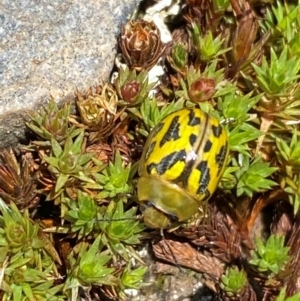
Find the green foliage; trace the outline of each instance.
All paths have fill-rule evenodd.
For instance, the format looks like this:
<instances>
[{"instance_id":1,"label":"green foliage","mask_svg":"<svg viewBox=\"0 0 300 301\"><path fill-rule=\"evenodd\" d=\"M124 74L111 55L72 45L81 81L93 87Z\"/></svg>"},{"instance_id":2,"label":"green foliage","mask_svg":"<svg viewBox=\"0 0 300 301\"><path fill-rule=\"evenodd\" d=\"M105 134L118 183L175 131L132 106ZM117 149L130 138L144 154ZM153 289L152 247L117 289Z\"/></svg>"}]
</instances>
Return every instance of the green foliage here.
<instances>
[{"instance_id":1,"label":"green foliage","mask_svg":"<svg viewBox=\"0 0 300 301\"><path fill-rule=\"evenodd\" d=\"M278 296L275 300L276 301L300 301L300 292L295 294L294 295L290 297L286 297L286 287L283 287L280 291L279 295Z\"/></svg>"},{"instance_id":2,"label":"green foliage","mask_svg":"<svg viewBox=\"0 0 300 301\"><path fill-rule=\"evenodd\" d=\"M173 47L171 52L171 56L168 57L170 63L173 69L180 73L185 73L187 64L188 62L188 55L187 51L183 45L179 43L180 44L177 44Z\"/></svg>"},{"instance_id":3,"label":"green foliage","mask_svg":"<svg viewBox=\"0 0 300 301\"><path fill-rule=\"evenodd\" d=\"M231 151L234 151L239 153L245 156L249 156L249 152L250 148L248 144L250 142L255 140L263 134L257 129L257 128L252 125L248 123L243 123L243 124L235 126L230 132L229 137L229 143Z\"/></svg>"},{"instance_id":4,"label":"green foliage","mask_svg":"<svg viewBox=\"0 0 300 301\"><path fill-rule=\"evenodd\" d=\"M214 39L212 32L210 31L203 36L201 36L200 31L198 27L195 23L192 23L192 35L194 44L198 52L198 55L199 61L209 62L215 59L230 50L230 48L222 48L224 41L220 36L215 37Z\"/></svg>"},{"instance_id":5,"label":"green foliage","mask_svg":"<svg viewBox=\"0 0 300 301\"><path fill-rule=\"evenodd\" d=\"M41 114L37 113L32 114L30 117L31 118L30 122L26 122L27 127L41 138L47 140L42 144L49 145L50 139L54 139L61 143L68 137L72 138L79 134L81 130L79 129L76 130L74 125L69 127L70 105L66 104L63 108L59 109L55 101L52 98L47 105L42 111Z\"/></svg>"},{"instance_id":6,"label":"green foliage","mask_svg":"<svg viewBox=\"0 0 300 301\"><path fill-rule=\"evenodd\" d=\"M299 73L300 67L300 62L299 58L295 57L289 57L288 52L288 48L286 45L281 52L279 57L277 57L276 53L272 47L271 52L270 63L264 55L261 67L254 64L252 65L256 73L257 84L262 91L266 93L269 101L276 97L285 97L289 96L295 88L296 80L300 77Z\"/></svg>"},{"instance_id":7,"label":"green foliage","mask_svg":"<svg viewBox=\"0 0 300 301\"><path fill-rule=\"evenodd\" d=\"M97 224L101 230L102 234L101 238L103 244L107 246L115 256L114 259L117 260L117 255L122 257L128 262L130 258L132 256L139 258L138 254L134 250L131 246L132 245L140 244L141 233L145 228L143 224L136 218L136 214L137 208L133 207L125 212L124 209L124 204L121 200L116 203L112 202L106 207L102 207L102 213L98 213L97 218Z\"/></svg>"},{"instance_id":8,"label":"green foliage","mask_svg":"<svg viewBox=\"0 0 300 301\"><path fill-rule=\"evenodd\" d=\"M299 211L300 205L300 174L298 173L290 177L285 177L281 182L281 186L287 194L290 202L293 206L294 210L294 214L295 214Z\"/></svg>"},{"instance_id":9,"label":"green foliage","mask_svg":"<svg viewBox=\"0 0 300 301\"><path fill-rule=\"evenodd\" d=\"M281 37L284 37L285 41L290 43L295 38L300 25L299 21L299 17L300 5L293 7L294 6L287 3L283 5L280 1L276 1L276 5L271 6L267 9L266 16L265 20L261 24L262 29L266 32L270 31L272 36L275 41Z\"/></svg>"},{"instance_id":10,"label":"green foliage","mask_svg":"<svg viewBox=\"0 0 300 301\"><path fill-rule=\"evenodd\" d=\"M31 221L27 210L22 214L13 203L8 207L0 198L0 208L2 215L0 219L0 264L3 268L1 283L1 288L3 292L3 300L30 300L40 300L44 301L49 300L56 301L63 300L60 294L62 286L54 284L54 278L57 274L54 258L49 255L54 250L53 246L49 244L46 238L40 235L38 225Z\"/></svg>"},{"instance_id":11,"label":"green foliage","mask_svg":"<svg viewBox=\"0 0 300 301\"><path fill-rule=\"evenodd\" d=\"M61 301L66 300L62 294L58 295L61 290L63 285L55 285L53 280L46 281L39 285L38 282L41 282L41 277L36 277L35 279L31 277L31 281L25 278L23 283L13 283L10 288L10 293L5 293L2 300L7 301L13 300L14 301L32 300L47 301Z\"/></svg>"},{"instance_id":12,"label":"green foliage","mask_svg":"<svg viewBox=\"0 0 300 301\"><path fill-rule=\"evenodd\" d=\"M280 138L276 138L275 142L277 147L276 154L278 162L279 162L282 169L285 170L286 174L291 177L292 175L300 170L300 141L298 140L299 134L295 129L291 138L289 146L287 142Z\"/></svg>"},{"instance_id":13,"label":"green foliage","mask_svg":"<svg viewBox=\"0 0 300 301\"><path fill-rule=\"evenodd\" d=\"M138 289L142 283L143 277L147 271L147 268L145 267L140 267L136 269L131 269L130 265L128 265L124 270L121 277L121 283L124 288Z\"/></svg>"},{"instance_id":14,"label":"green foliage","mask_svg":"<svg viewBox=\"0 0 300 301\"><path fill-rule=\"evenodd\" d=\"M290 257L288 254L290 248L284 246L285 237L278 235L271 235L265 244L258 236L256 239L256 251L251 251L251 255L252 259L248 262L255 266L261 272L266 272L275 274L275 275L284 270L286 263L289 261Z\"/></svg>"},{"instance_id":15,"label":"green foliage","mask_svg":"<svg viewBox=\"0 0 300 301\"><path fill-rule=\"evenodd\" d=\"M91 286L91 284L100 286L104 284L109 285L117 285L117 278L113 275L114 269L106 266L111 259L111 255L109 255L109 251L101 251L103 247L100 236L93 242L92 246L83 242L78 244L75 248L73 248L72 252L68 258L69 263L68 274L64 287L64 291L71 295L78 295L78 288L82 286ZM68 293L69 290L72 293Z\"/></svg>"},{"instance_id":16,"label":"green foliage","mask_svg":"<svg viewBox=\"0 0 300 301\"><path fill-rule=\"evenodd\" d=\"M248 283L247 276L246 272L244 270L238 271L240 270L236 267L227 268L227 269L224 276L223 274L221 277L221 287L228 293L232 295L237 295L242 292L242 291Z\"/></svg>"},{"instance_id":17,"label":"green foliage","mask_svg":"<svg viewBox=\"0 0 300 301\"><path fill-rule=\"evenodd\" d=\"M94 155L93 153L84 153L82 147L83 147L84 131L82 131L73 142L70 136L67 137L65 143L63 147L53 138L51 140L52 154L49 156L45 155L43 158L44 161L49 164L48 169L56 181L55 187L53 189L48 195L48 199L53 199L60 195L64 190L64 186L69 182L74 181L74 178L84 182L95 183L88 174L87 170L89 166L88 164L91 160Z\"/></svg>"},{"instance_id":18,"label":"green foliage","mask_svg":"<svg viewBox=\"0 0 300 301\"><path fill-rule=\"evenodd\" d=\"M251 114L249 114L249 110L259 102L261 98L261 95L257 95L253 97L251 93L244 95L238 91L232 91L218 98L218 107L221 111L224 118L228 119L232 119L235 121L228 124L229 132L229 143L231 152L236 152L242 154L246 156L250 156L249 152L250 148L249 146L249 142L255 142L256 139L262 135L262 132L255 127L251 122Z\"/></svg>"},{"instance_id":19,"label":"green foliage","mask_svg":"<svg viewBox=\"0 0 300 301\"><path fill-rule=\"evenodd\" d=\"M93 174L93 177L99 186L102 191L98 195L99 198L112 198L118 195L122 198L125 202L127 194L131 194L133 192L133 188L129 178L130 177L131 165L124 167L123 161L119 151L117 151L115 157L114 163L110 162L108 166L100 173ZM124 195L123 199L121 195Z\"/></svg>"},{"instance_id":20,"label":"green foliage","mask_svg":"<svg viewBox=\"0 0 300 301\"><path fill-rule=\"evenodd\" d=\"M131 106L137 105L145 101L150 91L157 84L155 83L148 84L148 73L144 70L137 74L135 70L130 70L126 65L125 69L121 68L119 72L118 77L114 82L115 87L119 97L118 105L122 105Z\"/></svg>"},{"instance_id":21,"label":"green foliage","mask_svg":"<svg viewBox=\"0 0 300 301\"><path fill-rule=\"evenodd\" d=\"M300 56L300 31L299 31L295 33L293 38L288 44L291 55L299 58ZM298 22L300 23L299 18L298 17ZM299 23L298 27L299 29L300 25Z\"/></svg>"},{"instance_id":22,"label":"green foliage","mask_svg":"<svg viewBox=\"0 0 300 301\"><path fill-rule=\"evenodd\" d=\"M15 204L12 203L10 209L1 201L1 209L2 215L0 218L0 226L1 224L0 233L1 246L4 252L8 252L14 254L21 252L27 252L29 249L31 252L35 249L39 249L44 247L44 243L38 236L38 226L30 221L28 211L25 210L24 217L17 208Z\"/></svg>"},{"instance_id":23,"label":"green foliage","mask_svg":"<svg viewBox=\"0 0 300 301\"><path fill-rule=\"evenodd\" d=\"M180 85L182 90L176 90L175 95L187 101L192 100L193 102L201 102L200 106L203 111L209 112L202 106L205 100L209 100L212 98L216 98L230 93L234 93L237 89L235 85L224 79L225 75L223 69L218 69L216 59L206 66L205 71L204 69L201 73L200 69L195 69L193 65L186 69L186 81L182 77L180 80ZM205 83L198 88L197 82L201 81L201 79ZM197 101L192 97L198 92L199 96ZM207 83L208 80L212 83Z\"/></svg>"},{"instance_id":24,"label":"green foliage","mask_svg":"<svg viewBox=\"0 0 300 301\"><path fill-rule=\"evenodd\" d=\"M257 191L258 187L253 187L251 183L252 179L247 178L250 174L253 175L251 170L247 175L247 166L249 166L249 157L251 157L251 150L250 143L255 143L258 137L262 136L262 132L257 127L252 124L252 117L249 112L261 99L262 95L252 96L252 93L244 95L239 89L235 88L221 96L217 98L219 103L217 105L221 115L225 120L233 120L233 122L229 122L226 126L229 138L229 143L231 154L231 158L230 163L226 168L219 186L226 190L230 190L236 187L238 191L237 195L240 195L246 192L251 194L253 191ZM248 165L245 166L243 162L238 162L242 158ZM244 178L241 180L242 174ZM266 183L263 179L264 184Z\"/></svg>"},{"instance_id":25,"label":"green foliage","mask_svg":"<svg viewBox=\"0 0 300 301\"><path fill-rule=\"evenodd\" d=\"M221 11L225 11L230 4L230 1L228 0L214 0L212 1L215 11L219 12Z\"/></svg>"},{"instance_id":26,"label":"green foliage","mask_svg":"<svg viewBox=\"0 0 300 301\"><path fill-rule=\"evenodd\" d=\"M276 155L279 165L281 172L281 177L280 186L288 195L290 203L294 206L294 215L298 212L300 205L300 173L299 175L300 167L300 143L298 139L298 131L294 130L292 138L289 144L281 138L276 138L276 145L277 147L276 151Z\"/></svg>"},{"instance_id":27,"label":"green foliage","mask_svg":"<svg viewBox=\"0 0 300 301\"><path fill-rule=\"evenodd\" d=\"M237 180L235 176L235 172L240 169L239 168L238 166L233 167L231 166L227 166L225 169L224 173L218 186L222 189L226 191L229 191L235 188L237 184Z\"/></svg>"},{"instance_id":28,"label":"green foliage","mask_svg":"<svg viewBox=\"0 0 300 301\"><path fill-rule=\"evenodd\" d=\"M236 88L231 92L226 94L218 99L218 108L223 114L224 118L233 118L234 122L232 126L234 128L239 125L241 125L246 122L250 119L250 114L248 113L260 100L262 96L261 94L253 96L253 93L251 92L245 95L244 95ZM257 138L256 136L253 140Z\"/></svg>"},{"instance_id":29,"label":"green foliage","mask_svg":"<svg viewBox=\"0 0 300 301\"><path fill-rule=\"evenodd\" d=\"M178 110L182 108L184 104L184 100L179 100L175 102L168 103L161 103L154 98L150 100L149 99L141 104L140 110L133 108L129 109L135 119L142 123L144 127L137 131L144 136L148 136L150 131L165 117L171 113Z\"/></svg>"},{"instance_id":30,"label":"green foliage","mask_svg":"<svg viewBox=\"0 0 300 301\"><path fill-rule=\"evenodd\" d=\"M84 237L91 233L94 228L95 220L97 213L97 205L95 201L91 196L86 194L79 190L78 191L78 195L77 202L72 201L68 199L68 203L70 210L66 213L65 218L67 221L71 222L71 231L74 232L80 231L78 232L79 238Z\"/></svg>"},{"instance_id":31,"label":"green foliage","mask_svg":"<svg viewBox=\"0 0 300 301\"><path fill-rule=\"evenodd\" d=\"M270 164L268 162L264 162L261 157L256 157L251 163L249 157L241 155L239 155L239 162L233 160L235 166L240 166L240 169L235 171L235 175L237 179L237 196L242 196L240 195L245 194L251 197L253 196L253 193L266 191L270 189L277 184L277 183L267 178L274 173L278 169L275 167L270 167Z\"/></svg>"}]
</instances>

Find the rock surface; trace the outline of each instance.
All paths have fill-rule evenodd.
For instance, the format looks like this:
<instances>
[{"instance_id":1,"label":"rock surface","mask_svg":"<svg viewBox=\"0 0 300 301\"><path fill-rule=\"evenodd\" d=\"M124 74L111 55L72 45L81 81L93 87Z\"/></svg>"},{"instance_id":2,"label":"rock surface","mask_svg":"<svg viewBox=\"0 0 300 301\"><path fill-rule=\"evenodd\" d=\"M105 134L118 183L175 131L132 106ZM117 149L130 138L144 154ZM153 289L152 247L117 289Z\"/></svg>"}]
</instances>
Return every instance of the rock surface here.
<instances>
[{"instance_id":1,"label":"rock surface","mask_svg":"<svg viewBox=\"0 0 300 301\"><path fill-rule=\"evenodd\" d=\"M84 91L90 87L108 79L116 53L117 37L121 26L139 4L140 0L96 0L42 0L26 0L18 1L2 0L0 6L0 136L0 148L15 144L24 138L24 118L29 110L36 109L51 97L60 102L73 98L75 90Z\"/></svg>"}]
</instances>

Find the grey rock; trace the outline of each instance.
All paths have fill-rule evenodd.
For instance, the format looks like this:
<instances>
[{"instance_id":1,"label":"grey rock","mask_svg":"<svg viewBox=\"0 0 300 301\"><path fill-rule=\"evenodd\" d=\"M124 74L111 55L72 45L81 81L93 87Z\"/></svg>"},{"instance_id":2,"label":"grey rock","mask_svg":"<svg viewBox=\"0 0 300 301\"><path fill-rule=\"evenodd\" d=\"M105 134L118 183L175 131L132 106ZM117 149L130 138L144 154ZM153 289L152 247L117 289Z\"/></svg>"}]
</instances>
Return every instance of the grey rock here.
<instances>
[{"instance_id":1,"label":"grey rock","mask_svg":"<svg viewBox=\"0 0 300 301\"><path fill-rule=\"evenodd\" d=\"M24 138L24 117L28 116L28 111L37 109L52 97L59 103L73 98L76 90L83 91L104 81L108 80L116 53L117 38L121 26L139 4L140 0L84 0L21 0L0 0L0 142L0 148L15 144Z\"/></svg>"}]
</instances>

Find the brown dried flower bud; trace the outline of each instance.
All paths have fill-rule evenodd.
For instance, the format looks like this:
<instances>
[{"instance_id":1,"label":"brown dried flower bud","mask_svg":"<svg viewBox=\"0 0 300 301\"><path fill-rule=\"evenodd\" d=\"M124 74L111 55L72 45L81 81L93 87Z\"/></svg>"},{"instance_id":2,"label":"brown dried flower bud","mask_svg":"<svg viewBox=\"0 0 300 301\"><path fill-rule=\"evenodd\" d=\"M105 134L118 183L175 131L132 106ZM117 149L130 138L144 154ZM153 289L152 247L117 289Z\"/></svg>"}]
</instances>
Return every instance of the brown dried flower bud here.
<instances>
[{"instance_id":1,"label":"brown dried flower bud","mask_svg":"<svg viewBox=\"0 0 300 301\"><path fill-rule=\"evenodd\" d=\"M188 24L190 24L194 22L199 28L203 28L205 26L206 20L206 15L211 5L211 1L203 0L184 0L185 3L183 7L182 13L184 18Z\"/></svg>"},{"instance_id":2,"label":"brown dried flower bud","mask_svg":"<svg viewBox=\"0 0 300 301\"><path fill-rule=\"evenodd\" d=\"M121 87L121 92L123 100L128 102L130 103L134 101L134 99L139 93L141 89L141 84L140 84L135 80L129 83L128 83Z\"/></svg>"},{"instance_id":3,"label":"brown dried flower bud","mask_svg":"<svg viewBox=\"0 0 300 301\"><path fill-rule=\"evenodd\" d=\"M195 103L208 101L214 95L216 91L215 89L216 83L214 79L208 78L198 78L197 80L192 83L188 91L188 94L191 101L195 102Z\"/></svg>"},{"instance_id":4,"label":"brown dried flower bud","mask_svg":"<svg viewBox=\"0 0 300 301\"><path fill-rule=\"evenodd\" d=\"M12 202L16 204L19 209L33 208L37 206L39 202L39 197L36 188L37 185L36 180L36 175L32 169L32 162L30 156L26 155L22 156L19 163L12 149L5 149L0 152L0 197L8 204Z\"/></svg>"},{"instance_id":5,"label":"brown dried flower bud","mask_svg":"<svg viewBox=\"0 0 300 301\"><path fill-rule=\"evenodd\" d=\"M108 118L113 119L112 116L116 115L117 109L118 98L116 93L113 88L108 84L106 84L98 90L99 94L92 94L85 97L79 93L77 95L77 105L83 124L84 124L90 127L97 126L101 126Z\"/></svg>"},{"instance_id":6,"label":"brown dried flower bud","mask_svg":"<svg viewBox=\"0 0 300 301\"><path fill-rule=\"evenodd\" d=\"M149 69L155 65L159 59L164 53L166 48L166 45L162 43L159 30L153 22L148 22L144 20L137 20L135 21L131 21L124 25L121 30L121 34L120 45L124 58L126 62L130 67L135 69L139 71L143 69Z\"/></svg>"}]
</instances>

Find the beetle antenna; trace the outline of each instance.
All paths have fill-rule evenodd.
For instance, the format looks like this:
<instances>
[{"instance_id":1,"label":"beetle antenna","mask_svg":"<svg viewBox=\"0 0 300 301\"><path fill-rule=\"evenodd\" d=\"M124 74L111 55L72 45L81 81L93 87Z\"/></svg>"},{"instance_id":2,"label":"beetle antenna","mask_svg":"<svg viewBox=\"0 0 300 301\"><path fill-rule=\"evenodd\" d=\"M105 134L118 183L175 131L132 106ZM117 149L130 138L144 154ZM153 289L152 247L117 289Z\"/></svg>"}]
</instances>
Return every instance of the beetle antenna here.
<instances>
[{"instance_id":1,"label":"beetle antenna","mask_svg":"<svg viewBox=\"0 0 300 301\"><path fill-rule=\"evenodd\" d=\"M164 229L160 229L160 232L161 236L165 242L166 246L167 246L174 261L175 266L178 267L180 272L184 272L183 271L174 254L172 250L167 242L167 241L164 235Z\"/></svg>"},{"instance_id":2,"label":"beetle antenna","mask_svg":"<svg viewBox=\"0 0 300 301\"><path fill-rule=\"evenodd\" d=\"M102 221L106 222L117 221L134 220L140 220L141 218L141 216L137 216L135 217L115 218L108 218L94 219L94 221L99 222L104 222Z\"/></svg>"}]
</instances>

